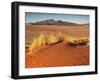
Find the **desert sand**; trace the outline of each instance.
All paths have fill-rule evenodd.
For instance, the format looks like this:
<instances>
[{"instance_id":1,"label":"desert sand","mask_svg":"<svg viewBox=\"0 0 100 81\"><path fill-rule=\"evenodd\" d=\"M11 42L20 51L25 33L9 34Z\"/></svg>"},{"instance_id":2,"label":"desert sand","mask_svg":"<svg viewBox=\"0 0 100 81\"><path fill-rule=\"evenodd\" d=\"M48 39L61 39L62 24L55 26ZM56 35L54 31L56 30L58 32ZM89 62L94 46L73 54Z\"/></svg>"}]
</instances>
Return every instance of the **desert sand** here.
<instances>
[{"instance_id":1,"label":"desert sand","mask_svg":"<svg viewBox=\"0 0 100 81\"><path fill-rule=\"evenodd\" d=\"M25 67L28 68L46 67L50 67L67 66L76 66L89 65L89 44L83 45L74 46L68 45L70 44L66 41L61 42L59 43L48 45L42 45L37 48L34 49L36 50L32 52L28 51L27 52L28 47L28 43L29 44L33 41L37 39L42 33L49 34L55 32L55 33L58 32L62 32L67 34L73 37L79 37L77 38L84 37L88 37L89 39L89 26L85 25L81 26L66 26L50 25L34 25L26 24L25 39L26 50L25 59Z\"/></svg>"},{"instance_id":2,"label":"desert sand","mask_svg":"<svg viewBox=\"0 0 100 81\"><path fill-rule=\"evenodd\" d=\"M57 44L53 45L50 45L46 47L45 46L43 47L39 47L42 48L38 50L33 53L28 52L27 54L26 52L26 63L25 65L27 65L24 67L28 68L43 67L49 67L64 66L73 66L84 65L88 65L89 63L89 46L87 45L81 46L77 46L73 47L69 45L65 42Z\"/></svg>"}]
</instances>

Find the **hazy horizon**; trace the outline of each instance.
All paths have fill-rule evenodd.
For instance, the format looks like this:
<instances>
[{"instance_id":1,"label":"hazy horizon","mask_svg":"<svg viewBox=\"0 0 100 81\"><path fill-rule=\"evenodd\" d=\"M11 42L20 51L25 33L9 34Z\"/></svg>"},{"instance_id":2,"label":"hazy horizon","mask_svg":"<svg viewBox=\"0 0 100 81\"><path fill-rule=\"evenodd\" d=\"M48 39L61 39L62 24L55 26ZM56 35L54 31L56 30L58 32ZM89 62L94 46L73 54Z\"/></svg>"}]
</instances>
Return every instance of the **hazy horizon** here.
<instances>
[{"instance_id":1,"label":"hazy horizon","mask_svg":"<svg viewBox=\"0 0 100 81\"><path fill-rule=\"evenodd\" d=\"M89 15L80 15L76 14L78 15L74 14L64 14L50 13L44 13L30 12L25 12L25 22L28 23L41 21L50 19L57 20L61 20L66 22L70 22L78 24L85 24L89 23L89 19L90 19Z\"/></svg>"}]
</instances>

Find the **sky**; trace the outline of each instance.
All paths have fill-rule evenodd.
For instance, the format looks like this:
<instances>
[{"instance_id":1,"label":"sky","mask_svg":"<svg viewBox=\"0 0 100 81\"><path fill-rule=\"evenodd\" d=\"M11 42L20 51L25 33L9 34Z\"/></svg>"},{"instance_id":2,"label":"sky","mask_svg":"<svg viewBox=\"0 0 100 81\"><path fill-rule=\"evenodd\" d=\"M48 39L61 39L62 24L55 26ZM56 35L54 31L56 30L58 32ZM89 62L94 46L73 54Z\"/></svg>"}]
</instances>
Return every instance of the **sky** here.
<instances>
[{"instance_id":1,"label":"sky","mask_svg":"<svg viewBox=\"0 0 100 81\"><path fill-rule=\"evenodd\" d=\"M29 12L25 12L25 22L27 23L40 21L49 19L60 20L74 23L81 24L85 24L89 23L89 15L85 15L73 14L60 14L56 13L58 14L54 13L43 13Z\"/></svg>"}]
</instances>

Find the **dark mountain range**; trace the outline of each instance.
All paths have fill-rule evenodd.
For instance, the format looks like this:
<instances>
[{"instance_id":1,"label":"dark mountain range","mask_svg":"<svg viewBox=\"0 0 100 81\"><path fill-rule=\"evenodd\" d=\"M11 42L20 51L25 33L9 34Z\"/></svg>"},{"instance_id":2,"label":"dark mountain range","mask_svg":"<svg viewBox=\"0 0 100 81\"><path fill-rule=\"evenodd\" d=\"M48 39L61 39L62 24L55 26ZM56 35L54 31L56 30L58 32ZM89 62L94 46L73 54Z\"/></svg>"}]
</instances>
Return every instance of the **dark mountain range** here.
<instances>
[{"instance_id":1,"label":"dark mountain range","mask_svg":"<svg viewBox=\"0 0 100 81\"><path fill-rule=\"evenodd\" d=\"M30 24L35 25L72 25L70 26L75 25L79 25L81 24L71 23L73 22L68 22L60 20L49 19L47 20L40 21L33 23Z\"/></svg>"}]
</instances>

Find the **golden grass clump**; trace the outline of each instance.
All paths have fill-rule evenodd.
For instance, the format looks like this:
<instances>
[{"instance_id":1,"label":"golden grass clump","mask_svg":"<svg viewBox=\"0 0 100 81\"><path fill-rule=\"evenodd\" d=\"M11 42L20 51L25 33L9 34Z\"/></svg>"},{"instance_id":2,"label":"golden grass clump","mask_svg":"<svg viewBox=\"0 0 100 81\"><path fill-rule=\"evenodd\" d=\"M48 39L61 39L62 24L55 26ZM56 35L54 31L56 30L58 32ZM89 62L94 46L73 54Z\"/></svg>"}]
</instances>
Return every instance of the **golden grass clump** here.
<instances>
[{"instance_id":1,"label":"golden grass clump","mask_svg":"<svg viewBox=\"0 0 100 81\"><path fill-rule=\"evenodd\" d=\"M72 42L77 39L75 39L75 38L65 34L63 38L64 38L64 41Z\"/></svg>"},{"instance_id":2,"label":"golden grass clump","mask_svg":"<svg viewBox=\"0 0 100 81\"><path fill-rule=\"evenodd\" d=\"M59 41L59 37L55 34L50 34L52 35L48 35L47 38L47 44L51 44L55 43Z\"/></svg>"},{"instance_id":3,"label":"golden grass clump","mask_svg":"<svg viewBox=\"0 0 100 81\"><path fill-rule=\"evenodd\" d=\"M37 39L33 40L29 47L29 50L32 51L35 49L36 49L36 47L43 45L45 45L47 43L46 39L47 41L46 36L45 34L41 34Z\"/></svg>"},{"instance_id":4,"label":"golden grass clump","mask_svg":"<svg viewBox=\"0 0 100 81\"><path fill-rule=\"evenodd\" d=\"M41 34L37 40L38 40L38 46L43 45L45 45L47 42L47 36L45 34Z\"/></svg>"}]
</instances>

